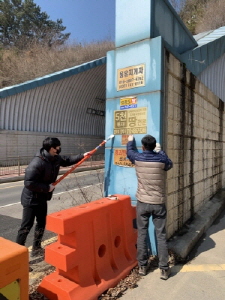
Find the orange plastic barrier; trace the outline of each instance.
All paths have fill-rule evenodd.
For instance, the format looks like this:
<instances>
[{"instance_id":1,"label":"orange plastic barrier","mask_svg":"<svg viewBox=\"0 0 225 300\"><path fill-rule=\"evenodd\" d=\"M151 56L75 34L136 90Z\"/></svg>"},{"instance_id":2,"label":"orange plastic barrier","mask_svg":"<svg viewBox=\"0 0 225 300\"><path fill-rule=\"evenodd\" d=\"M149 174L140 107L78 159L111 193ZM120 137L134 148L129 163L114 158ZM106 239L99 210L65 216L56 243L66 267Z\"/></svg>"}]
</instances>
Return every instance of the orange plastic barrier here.
<instances>
[{"instance_id":1,"label":"orange plastic barrier","mask_svg":"<svg viewBox=\"0 0 225 300\"><path fill-rule=\"evenodd\" d=\"M52 231L58 234L58 241L46 247L45 260L56 267L56 271L44 278L39 286L38 291L42 293L50 300L96 300L105 291L116 284L129 273L131 269L137 265L136 256L136 229L133 228L133 222L135 218L135 208L131 206L130 196L116 195L117 200L111 200L107 198L103 198L84 205L68 209L52 214L47 217L47 229Z\"/></svg>"},{"instance_id":2,"label":"orange plastic barrier","mask_svg":"<svg viewBox=\"0 0 225 300\"><path fill-rule=\"evenodd\" d=\"M15 299L28 300L29 296L29 262L28 249L15 243L0 237L0 296L4 297L4 299L15 300Z\"/></svg>"}]
</instances>

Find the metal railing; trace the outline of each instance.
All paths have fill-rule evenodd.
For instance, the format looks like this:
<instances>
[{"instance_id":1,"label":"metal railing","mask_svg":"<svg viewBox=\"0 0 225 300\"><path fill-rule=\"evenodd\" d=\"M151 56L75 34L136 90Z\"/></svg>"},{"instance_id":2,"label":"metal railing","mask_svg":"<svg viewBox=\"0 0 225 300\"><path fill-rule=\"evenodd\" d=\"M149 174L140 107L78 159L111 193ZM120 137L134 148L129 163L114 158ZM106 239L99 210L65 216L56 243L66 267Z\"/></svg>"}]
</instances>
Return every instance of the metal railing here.
<instances>
[{"instance_id":1,"label":"metal railing","mask_svg":"<svg viewBox=\"0 0 225 300\"><path fill-rule=\"evenodd\" d=\"M14 174L18 176L23 175L27 166L30 162L34 156L20 156L16 157L9 157L3 160L0 160L0 176L5 176ZM87 162L94 161L92 162L99 161L104 161L104 154L102 153L98 154L95 154L87 160ZM71 154L62 154L65 155L75 155L77 154L73 154L69 153Z\"/></svg>"}]
</instances>

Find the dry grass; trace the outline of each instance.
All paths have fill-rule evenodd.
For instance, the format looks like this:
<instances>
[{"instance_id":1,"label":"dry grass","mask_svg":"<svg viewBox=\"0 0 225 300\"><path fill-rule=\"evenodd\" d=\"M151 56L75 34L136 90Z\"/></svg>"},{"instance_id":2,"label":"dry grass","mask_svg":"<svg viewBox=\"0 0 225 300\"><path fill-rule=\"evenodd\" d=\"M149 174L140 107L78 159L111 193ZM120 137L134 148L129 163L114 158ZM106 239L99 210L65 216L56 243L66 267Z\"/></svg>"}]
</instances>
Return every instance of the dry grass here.
<instances>
[{"instance_id":1,"label":"dry grass","mask_svg":"<svg viewBox=\"0 0 225 300\"><path fill-rule=\"evenodd\" d=\"M197 25L196 26L196 33L198 33L202 32L216 29L220 27L225 26L225 1L223 0L212 0L214 1L210 1L206 4L206 8L204 11L202 18L200 18Z\"/></svg>"},{"instance_id":2,"label":"dry grass","mask_svg":"<svg viewBox=\"0 0 225 300\"><path fill-rule=\"evenodd\" d=\"M0 49L0 88L1 88L17 84L30 80L68 68L102 57L106 56L107 51L114 49L114 43L110 41L104 41L100 42L94 42L87 44L76 44L63 46L59 50L38 45L33 45L28 49L23 51L13 48L6 50Z\"/></svg>"}]
</instances>

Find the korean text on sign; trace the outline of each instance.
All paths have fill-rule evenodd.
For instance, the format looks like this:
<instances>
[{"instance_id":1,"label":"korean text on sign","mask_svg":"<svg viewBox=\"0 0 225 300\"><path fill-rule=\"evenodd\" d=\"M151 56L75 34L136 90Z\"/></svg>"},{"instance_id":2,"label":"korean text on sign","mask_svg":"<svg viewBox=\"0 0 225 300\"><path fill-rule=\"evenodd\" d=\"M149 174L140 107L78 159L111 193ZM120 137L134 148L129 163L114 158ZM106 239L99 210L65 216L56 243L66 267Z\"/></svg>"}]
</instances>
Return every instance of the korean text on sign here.
<instances>
[{"instance_id":1,"label":"korean text on sign","mask_svg":"<svg viewBox=\"0 0 225 300\"><path fill-rule=\"evenodd\" d=\"M134 165L128 160L127 156L126 149L115 149L114 152L114 164L119 166L128 167L134 167Z\"/></svg>"},{"instance_id":2,"label":"korean text on sign","mask_svg":"<svg viewBox=\"0 0 225 300\"><path fill-rule=\"evenodd\" d=\"M145 107L141 108L134 108L134 109L114 111L114 134L116 135L131 134L146 134L147 132L147 109L148 108Z\"/></svg>"},{"instance_id":3,"label":"korean text on sign","mask_svg":"<svg viewBox=\"0 0 225 300\"><path fill-rule=\"evenodd\" d=\"M122 69L118 69L117 72L117 89L118 91L123 90L134 88L142 86L145 86L145 66L144 64L140 64L142 65L133 66Z\"/></svg>"}]
</instances>

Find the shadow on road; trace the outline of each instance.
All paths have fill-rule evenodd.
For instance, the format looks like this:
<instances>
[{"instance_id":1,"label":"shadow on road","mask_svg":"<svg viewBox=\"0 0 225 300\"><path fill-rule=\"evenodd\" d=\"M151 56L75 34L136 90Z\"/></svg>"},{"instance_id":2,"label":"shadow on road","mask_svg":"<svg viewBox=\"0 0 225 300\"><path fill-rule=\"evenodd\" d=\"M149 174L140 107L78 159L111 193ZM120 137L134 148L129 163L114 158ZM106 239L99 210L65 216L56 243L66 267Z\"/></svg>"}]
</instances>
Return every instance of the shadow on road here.
<instances>
[{"instance_id":1,"label":"shadow on road","mask_svg":"<svg viewBox=\"0 0 225 300\"><path fill-rule=\"evenodd\" d=\"M222 230L224 230L225 226L225 210L221 212L221 213L210 227L202 236L190 253L188 258L188 262L195 259L198 255L211 249L216 247L216 243L214 241L210 236Z\"/></svg>"},{"instance_id":2,"label":"shadow on road","mask_svg":"<svg viewBox=\"0 0 225 300\"><path fill-rule=\"evenodd\" d=\"M14 218L0 214L0 236L8 240L15 242L18 230L21 224L21 219ZM26 246L27 247L31 246L33 242L35 223L29 234L27 239ZM48 231L46 229L43 240L49 239L55 236L55 233Z\"/></svg>"}]
</instances>

